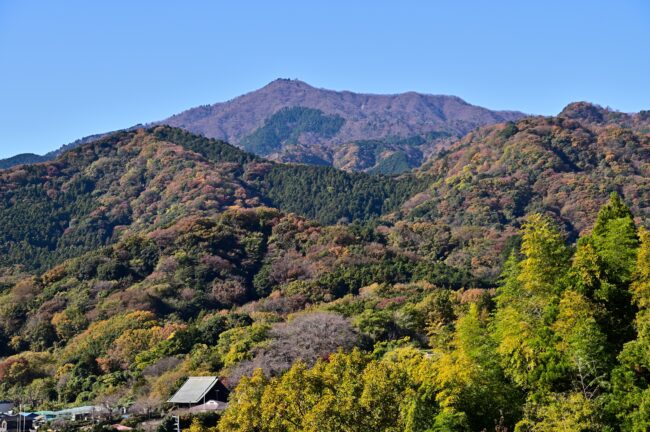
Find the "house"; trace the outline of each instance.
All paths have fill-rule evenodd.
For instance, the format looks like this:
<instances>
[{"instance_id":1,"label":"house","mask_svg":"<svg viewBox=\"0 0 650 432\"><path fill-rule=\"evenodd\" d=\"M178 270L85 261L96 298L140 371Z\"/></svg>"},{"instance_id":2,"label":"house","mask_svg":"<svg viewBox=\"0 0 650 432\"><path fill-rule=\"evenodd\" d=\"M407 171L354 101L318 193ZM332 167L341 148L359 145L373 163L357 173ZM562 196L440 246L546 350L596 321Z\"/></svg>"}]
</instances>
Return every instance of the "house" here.
<instances>
[{"instance_id":1,"label":"house","mask_svg":"<svg viewBox=\"0 0 650 432\"><path fill-rule=\"evenodd\" d=\"M38 430L40 427L48 422L56 419L56 413L53 411L38 411L33 413L37 416L33 419L33 429Z\"/></svg>"},{"instance_id":2,"label":"house","mask_svg":"<svg viewBox=\"0 0 650 432\"><path fill-rule=\"evenodd\" d=\"M33 421L36 416L32 413L22 413L14 415L0 414L0 432L27 432L34 429Z\"/></svg>"},{"instance_id":3,"label":"house","mask_svg":"<svg viewBox=\"0 0 650 432\"><path fill-rule=\"evenodd\" d=\"M70 408L54 412L55 417L58 419L64 419L74 421L94 419L103 415L107 414L107 409L101 406L94 406L85 406Z\"/></svg>"},{"instance_id":4,"label":"house","mask_svg":"<svg viewBox=\"0 0 650 432\"><path fill-rule=\"evenodd\" d=\"M200 377L189 377L186 381L180 388L167 402L176 405L186 405L190 408L202 405L209 407L220 407L224 406L228 396L228 391L218 377L214 376L204 376ZM211 404L207 405L209 401Z\"/></svg>"}]
</instances>

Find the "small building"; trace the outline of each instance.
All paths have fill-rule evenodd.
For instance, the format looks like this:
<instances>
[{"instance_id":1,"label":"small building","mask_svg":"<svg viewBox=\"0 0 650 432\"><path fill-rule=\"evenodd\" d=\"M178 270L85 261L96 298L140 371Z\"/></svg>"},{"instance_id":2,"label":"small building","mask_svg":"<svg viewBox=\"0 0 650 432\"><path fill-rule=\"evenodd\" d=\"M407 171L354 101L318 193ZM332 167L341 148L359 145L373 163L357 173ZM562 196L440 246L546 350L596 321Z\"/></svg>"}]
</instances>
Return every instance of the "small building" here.
<instances>
[{"instance_id":1,"label":"small building","mask_svg":"<svg viewBox=\"0 0 650 432\"><path fill-rule=\"evenodd\" d=\"M56 419L57 417L55 411L38 411L33 413L37 416L33 419L33 428L37 430L43 425L47 423Z\"/></svg>"},{"instance_id":2,"label":"small building","mask_svg":"<svg viewBox=\"0 0 650 432\"><path fill-rule=\"evenodd\" d=\"M86 420L90 419L94 419L107 413L107 409L101 406L94 406L83 406L71 408L66 409L54 412L55 417L58 419L64 419L74 421Z\"/></svg>"},{"instance_id":3,"label":"small building","mask_svg":"<svg viewBox=\"0 0 650 432\"><path fill-rule=\"evenodd\" d=\"M186 405L191 408L200 405L205 405L209 402L212 402L212 407L219 403L224 404L228 396L228 391L218 377L214 376L205 376L201 377L189 377L181 387L167 402L176 405Z\"/></svg>"},{"instance_id":4,"label":"small building","mask_svg":"<svg viewBox=\"0 0 650 432\"><path fill-rule=\"evenodd\" d=\"M0 432L27 432L34 429L33 421L36 416L31 413L22 413L14 415L0 414Z\"/></svg>"}]
</instances>

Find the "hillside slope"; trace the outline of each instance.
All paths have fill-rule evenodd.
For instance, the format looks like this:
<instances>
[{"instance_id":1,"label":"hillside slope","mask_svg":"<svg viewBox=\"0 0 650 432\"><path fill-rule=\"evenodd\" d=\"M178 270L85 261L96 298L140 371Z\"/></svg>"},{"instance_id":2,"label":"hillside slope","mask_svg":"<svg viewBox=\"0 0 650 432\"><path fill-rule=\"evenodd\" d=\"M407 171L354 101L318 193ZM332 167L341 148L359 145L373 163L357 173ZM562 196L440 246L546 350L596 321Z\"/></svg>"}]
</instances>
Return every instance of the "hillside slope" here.
<instances>
[{"instance_id":1,"label":"hillside slope","mask_svg":"<svg viewBox=\"0 0 650 432\"><path fill-rule=\"evenodd\" d=\"M232 207L248 208L267 205L298 213L326 223L333 223L341 219L363 221L396 209L410 195L420 190L426 184L411 177L392 179L361 174L346 173L331 167L295 166L280 165L263 160L224 142L193 135L179 129L160 126L152 128L118 132L67 151L53 161L34 165L24 165L0 172L0 265L21 264L30 269L45 269L61 261L115 241L125 234L164 227L182 217L214 215Z\"/></svg>"},{"instance_id":2,"label":"hillside slope","mask_svg":"<svg viewBox=\"0 0 650 432\"><path fill-rule=\"evenodd\" d=\"M252 207L264 204L328 224L339 222L362 222L382 217L380 230L396 246L457 267L471 269L476 277L491 281L498 273L508 251L517 244L516 233L526 215L538 211L553 215L572 239L589 226L609 192L617 191L629 202L640 223L647 224L649 212L648 117L643 112L631 116L584 103L571 104L557 117L530 117L514 122L481 128L470 133L417 172L393 179L361 173L346 173L327 166L285 165L266 161L220 141L203 138L170 127L118 133L63 154L59 160L48 164L17 168L2 173L0 220L4 223L2 257L5 264L22 262L45 268L65 258L115 240L114 231L121 232L127 227L162 226L180 215L203 215L221 211L230 206ZM117 141L121 151L108 150ZM75 164L94 166L75 168ZM366 145L380 145L369 140Z\"/></svg>"},{"instance_id":3,"label":"hillside slope","mask_svg":"<svg viewBox=\"0 0 650 432\"><path fill-rule=\"evenodd\" d=\"M5 169L13 167L19 165L28 164L32 164L46 161L52 159L45 155L39 155L31 153L23 153L4 159L0 159L0 169Z\"/></svg>"},{"instance_id":4,"label":"hillside slope","mask_svg":"<svg viewBox=\"0 0 650 432\"><path fill-rule=\"evenodd\" d=\"M521 113L505 111L499 112L471 105L454 96L423 95L414 92L392 95L359 94L347 91L337 91L315 88L299 80L279 79L258 90L244 95L227 102L190 109L163 121L172 126L180 127L205 136L222 139L237 144L259 127L273 114L286 107L303 107L319 110L328 115L338 115L346 121L331 142L337 144L362 139L379 139L389 136L405 137L435 131L443 131L464 134L480 125L511 120L521 117ZM322 142L320 137L312 137L314 143Z\"/></svg>"},{"instance_id":5,"label":"hillside slope","mask_svg":"<svg viewBox=\"0 0 650 432\"><path fill-rule=\"evenodd\" d=\"M593 341L594 364L603 365L597 376L613 380L594 383L612 404L609 425L618 414L644 408L629 390L648 388L636 356L648 352L644 334L635 339L631 284L640 284L633 296L647 295L649 235L634 224L649 226L650 138L636 118L611 119L608 112L586 104L573 104L557 117L528 119L475 130L418 172L392 177L343 172L332 167L283 164L268 161L225 143L166 126L119 132L69 150L50 162L0 170L0 395L23 402L31 410L98 404L115 410L128 405L136 423L161 410L164 403L189 375L219 375L229 387L254 396L253 409L238 410L248 398L232 396L219 430L251 430L239 424L239 414L266 421L286 421L275 407L292 395L310 394L310 415L318 415L327 431L333 410L311 409L316 401L345 402L339 412L367 412L400 430L417 408L423 420L447 431L450 418L439 403L453 387L470 402L459 406L464 431L534 420L548 412L542 402L564 409L566 397L582 412L582 391L566 396L582 382L583 340ZM573 247L579 231L588 232L597 216L596 228ZM545 213L561 224L558 231L551 220L531 212ZM507 256L509 260L500 283L497 276ZM586 414L597 419L601 412L595 408ZM382 430L364 422L363 430ZM322 397L331 391L343 398ZM623 366L631 373L612 373ZM304 422L302 412L291 421ZM609 203L597 211L615 189Z\"/></svg>"},{"instance_id":6,"label":"hillside slope","mask_svg":"<svg viewBox=\"0 0 650 432\"><path fill-rule=\"evenodd\" d=\"M442 252L449 264L472 267L476 274L495 274L504 257L501 253L509 247L507 238L514 236L526 215L535 212L547 213L557 220L572 240L593 224L597 211L612 190L620 193L630 205L640 224L648 226L650 222L650 147L649 122L640 115L631 116L612 112L590 104L577 103L569 105L558 117L532 117L502 125L486 127L471 133L419 170L435 178L426 191L408 200L397 217L429 226L428 235L434 238L440 236L447 239ZM402 222L405 236L410 230L407 222Z\"/></svg>"}]
</instances>

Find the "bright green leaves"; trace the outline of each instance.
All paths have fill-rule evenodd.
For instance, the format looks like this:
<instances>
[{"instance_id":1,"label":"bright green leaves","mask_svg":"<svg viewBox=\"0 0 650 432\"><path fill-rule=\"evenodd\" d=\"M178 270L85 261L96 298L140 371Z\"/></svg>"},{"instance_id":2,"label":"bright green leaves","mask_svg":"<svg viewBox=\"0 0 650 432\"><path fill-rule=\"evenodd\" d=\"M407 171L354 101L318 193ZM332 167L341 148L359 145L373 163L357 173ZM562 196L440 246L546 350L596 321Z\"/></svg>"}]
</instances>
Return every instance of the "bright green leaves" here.
<instances>
[{"instance_id":1,"label":"bright green leaves","mask_svg":"<svg viewBox=\"0 0 650 432\"><path fill-rule=\"evenodd\" d=\"M495 316L495 336L498 343L497 349L507 375L519 385L525 388L549 385L558 376L558 354L554 348L555 338L550 326L557 309L568 265L569 252L560 233L550 220L540 215L533 215L524 227L522 249L524 259L516 264L513 257L507 262L502 288L496 298L498 306Z\"/></svg>"},{"instance_id":2,"label":"bright green leaves","mask_svg":"<svg viewBox=\"0 0 650 432\"><path fill-rule=\"evenodd\" d=\"M523 240L521 250L525 258L521 263L521 272L518 279L524 289L533 295L543 297L556 293L561 289L561 281L567 269L569 252L562 235L550 219L536 213L530 217L523 229Z\"/></svg>"},{"instance_id":3,"label":"bright green leaves","mask_svg":"<svg viewBox=\"0 0 650 432\"><path fill-rule=\"evenodd\" d=\"M630 283L637 264L636 259L639 242L636 228L630 211L621 200L618 194L614 193L607 204L600 211L592 235L579 240L571 271L571 280L575 288L593 300L598 308L598 320L605 333L612 350L618 352L624 343L632 338L634 334L632 324L634 315L630 287Z\"/></svg>"},{"instance_id":4,"label":"bright green leaves","mask_svg":"<svg viewBox=\"0 0 650 432\"><path fill-rule=\"evenodd\" d=\"M393 432L426 430L422 427L422 409L417 403L427 397L422 392L422 378L430 375L422 369L430 368L430 364L421 354L408 349L402 349L382 360L375 360L357 350L347 354L339 353L330 356L329 361L320 361L310 370L301 362L297 362L285 375L267 380L258 369L251 378L244 378L231 397L231 405L220 423L221 431L265 431L274 432L311 431L389 431Z\"/></svg>"},{"instance_id":5,"label":"bright green leaves","mask_svg":"<svg viewBox=\"0 0 650 432\"><path fill-rule=\"evenodd\" d=\"M438 392L436 398L442 409L436 420L436 424L451 427L450 422L456 425L453 430L466 423L473 430L481 430L490 426L503 415L511 422L516 418L519 393L505 378L499 363L499 358L495 355L496 347L488 327L489 321L485 313L479 309L478 305L473 303L466 314L459 318L449 352L444 354L435 364L436 375L435 381Z\"/></svg>"},{"instance_id":6,"label":"bright green leaves","mask_svg":"<svg viewBox=\"0 0 650 432\"><path fill-rule=\"evenodd\" d=\"M632 289L634 300L639 308L644 309L650 309L650 230L642 229L640 231L641 246L638 252L636 271L636 279L632 287Z\"/></svg>"},{"instance_id":7,"label":"bright green leaves","mask_svg":"<svg viewBox=\"0 0 650 432\"><path fill-rule=\"evenodd\" d=\"M613 220L620 219L627 219L625 218L634 219L631 211L623 201L618 193L614 192L610 196L610 201L601 208L594 226L593 233L595 235L603 235L609 230L608 223Z\"/></svg>"},{"instance_id":8,"label":"bright green leaves","mask_svg":"<svg viewBox=\"0 0 650 432\"><path fill-rule=\"evenodd\" d=\"M590 399L597 395L601 389L607 370L611 363L605 350L606 344L605 336L602 332L594 316L594 304L581 294L571 290L566 290L560 302L557 320L553 323L552 328L557 338L556 349L561 353L564 362L570 371L568 378L571 380L573 387L578 389L586 397Z\"/></svg>"},{"instance_id":9,"label":"bright green leaves","mask_svg":"<svg viewBox=\"0 0 650 432\"><path fill-rule=\"evenodd\" d=\"M245 431L258 432L270 430L263 426L263 420L260 414L261 402L266 386L269 381L264 375L261 370L257 370L250 378L244 377L233 393L230 396L230 405L220 422L220 429L227 431Z\"/></svg>"},{"instance_id":10,"label":"bright green leaves","mask_svg":"<svg viewBox=\"0 0 650 432\"><path fill-rule=\"evenodd\" d=\"M604 403L615 356L624 341L630 339L631 310L629 283L637 264L635 260L638 244L636 228L629 212L617 195L613 195L609 203L601 211L593 235L580 239L573 259L559 232L550 220L540 216L532 216L524 227L522 249L523 260L517 262L514 256L507 262L496 302L494 335L505 374L528 393L524 419L518 424L518 430L547 431L562 429L579 430L594 428L604 420L602 407Z\"/></svg>"},{"instance_id":11,"label":"bright green leaves","mask_svg":"<svg viewBox=\"0 0 650 432\"><path fill-rule=\"evenodd\" d=\"M530 405L528 418L520 422L515 429L515 432L548 432L565 431L569 432L600 431L604 430L598 419L600 406L593 400L586 397L580 392L570 392L565 394L553 394L549 395L539 402Z\"/></svg>"}]
</instances>

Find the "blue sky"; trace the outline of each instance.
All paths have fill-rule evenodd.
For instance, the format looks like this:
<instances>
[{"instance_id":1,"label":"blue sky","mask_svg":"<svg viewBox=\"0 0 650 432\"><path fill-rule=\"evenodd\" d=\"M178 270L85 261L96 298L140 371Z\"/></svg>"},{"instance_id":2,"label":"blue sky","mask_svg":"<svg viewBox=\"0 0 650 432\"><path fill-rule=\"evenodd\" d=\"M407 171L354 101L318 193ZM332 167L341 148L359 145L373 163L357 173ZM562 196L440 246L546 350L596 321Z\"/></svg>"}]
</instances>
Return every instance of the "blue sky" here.
<instances>
[{"instance_id":1,"label":"blue sky","mask_svg":"<svg viewBox=\"0 0 650 432\"><path fill-rule=\"evenodd\" d=\"M376 93L418 92L457 95L471 103L497 109L514 109L537 114L555 114L571 101L586 100L624 111L650 109L650 3L646 0L615 1L333 1L167 1L163 0L59 1L0 0L0 158L23 152L43 153L83 136L160 119L189 107L226 100L259 87L278 77L300 79L318 87Z\"/></svg>"}]
</instances>

